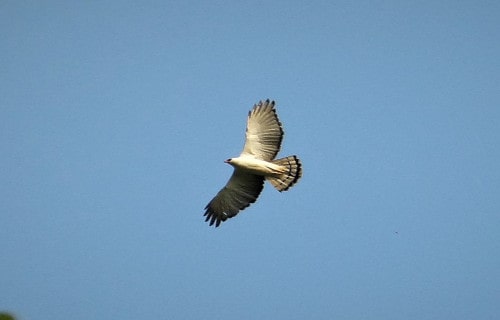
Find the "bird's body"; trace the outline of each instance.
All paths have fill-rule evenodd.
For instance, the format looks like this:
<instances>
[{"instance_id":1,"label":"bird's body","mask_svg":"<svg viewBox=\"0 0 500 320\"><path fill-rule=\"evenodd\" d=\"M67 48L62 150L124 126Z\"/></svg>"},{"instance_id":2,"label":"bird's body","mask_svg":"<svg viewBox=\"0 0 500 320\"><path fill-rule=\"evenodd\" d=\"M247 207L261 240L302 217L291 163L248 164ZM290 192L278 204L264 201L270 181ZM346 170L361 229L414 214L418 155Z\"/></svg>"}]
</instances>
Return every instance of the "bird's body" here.
<instances>
[{"instance_id":1,"label":"bird's body","mask_svg":"<svg viewBox=\"0 0 500 320\"><path fill-rule=\"evenodd\" d=\"M287 168L271 162L259 159L249 156L239 156L241 157L232 158L225 161L237 169L248 173L263 176L265 177L270 176L278 176L287 172Z\"/></svg>"},{"instance_id":2,"label":"bird's body","mask_svg":"<svg viewBox=\"0 0 500 320\"><path fill-rule=\"evenodd\" d=\"M247 207L256 200L263 188L264 180L268 180L278 191L286 191L298 181L302 174L302 169L300 161L295 155L279 159L275 158L281 146L283 131L274 108L274 101L267 100L258 102L248 114L245 146L239 157L230 158L226 162L234 167L233 173L226 185L207 205L205 215L210 224L219 226L221 222L233 217L241 210Z\"/></svg>"}]
</instances>

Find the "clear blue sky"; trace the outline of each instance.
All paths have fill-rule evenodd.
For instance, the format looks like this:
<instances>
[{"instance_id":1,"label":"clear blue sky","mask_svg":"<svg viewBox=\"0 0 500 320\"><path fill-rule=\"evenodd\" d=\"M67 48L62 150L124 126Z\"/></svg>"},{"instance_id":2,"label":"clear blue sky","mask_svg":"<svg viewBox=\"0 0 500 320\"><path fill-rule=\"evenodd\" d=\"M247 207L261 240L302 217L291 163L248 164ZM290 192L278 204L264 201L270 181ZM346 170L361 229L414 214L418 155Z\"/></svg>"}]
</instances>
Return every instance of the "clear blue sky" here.
<instances>
[{"instance_id":1,"label":"clear blue sky","mask_svg":"<svg viewBox=\"0 0 500 320\"><path fill-rule=\"evenodd\" d=\"M500 3L493 1L233 1L69 2L1 1L0 6L0 309L25 319L500 319ZM267 98L275 99L285 135L281 156L296 154L303 160L304 178L288 192L278 193L267 184L259 201L216 230L203 221L203 208L225 183L233 169L222 162L242 150L247 112L256 101Z\"/></svg>"}]
</instances>

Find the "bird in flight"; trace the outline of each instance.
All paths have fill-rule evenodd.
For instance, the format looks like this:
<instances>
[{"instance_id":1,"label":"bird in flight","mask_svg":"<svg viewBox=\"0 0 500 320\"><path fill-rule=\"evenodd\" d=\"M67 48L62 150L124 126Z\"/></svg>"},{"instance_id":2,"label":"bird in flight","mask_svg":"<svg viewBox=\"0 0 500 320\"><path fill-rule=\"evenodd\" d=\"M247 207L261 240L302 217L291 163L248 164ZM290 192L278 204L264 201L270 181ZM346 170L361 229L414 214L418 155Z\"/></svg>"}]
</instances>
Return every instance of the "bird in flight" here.
<instances>
[{"instance_id":1,"label":"bird in flight","mask_svg":"<svg viewBox=\"0 0 500 320\"><path fill-rule=\"evenodd\" d=\"M244 209L256 201L264 186L264 180L269 181L279 192L286 191L298 181L302 174L302 168L300 160L294 155L278 159L275 158L280 149L284 133L275 108L275 102L268 100L257 103L248 114L245 144L242 153L238 156L224 161L233 166L234 170L232 175L226 184L208 204L205 208L206 220L212 227L213 223L217 227L224 221L237 215L239 211Z\"/></svg>"}]
</instances>

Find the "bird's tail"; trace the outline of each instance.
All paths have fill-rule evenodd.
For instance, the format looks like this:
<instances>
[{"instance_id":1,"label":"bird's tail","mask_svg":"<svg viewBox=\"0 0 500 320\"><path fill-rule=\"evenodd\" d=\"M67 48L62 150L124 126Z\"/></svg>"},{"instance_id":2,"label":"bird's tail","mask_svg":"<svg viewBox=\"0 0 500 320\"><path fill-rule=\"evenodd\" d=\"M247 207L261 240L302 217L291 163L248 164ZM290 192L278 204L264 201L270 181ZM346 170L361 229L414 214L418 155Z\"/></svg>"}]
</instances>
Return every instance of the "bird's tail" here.
<instances>
[{"instance_id":1,"label":"bird's tail","mask_svg":"<svg viewBox=\"0 0 500 320\"><path fill-rule=\"evenodd\" d=\"M300 160L294 155L272 161L273 163L286 168L286 172L278 176L270 176L266 177L269 182L279 191L286 191L296 183L302 175L302 166Z\"/></svg>"}]
</instances>

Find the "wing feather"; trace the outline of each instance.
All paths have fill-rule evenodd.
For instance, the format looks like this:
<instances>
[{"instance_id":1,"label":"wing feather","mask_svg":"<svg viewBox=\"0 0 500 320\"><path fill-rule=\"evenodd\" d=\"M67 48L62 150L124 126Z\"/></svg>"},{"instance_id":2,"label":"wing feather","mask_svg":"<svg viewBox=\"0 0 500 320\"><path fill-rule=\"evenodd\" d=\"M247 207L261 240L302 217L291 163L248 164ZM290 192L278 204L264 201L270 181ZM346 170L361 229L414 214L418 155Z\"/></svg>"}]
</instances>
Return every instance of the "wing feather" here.
<instances>
[{"instance_id":1,"label":"wing feather","mask_svg":"<svg viewBox=\"0 0 500 320\"><path fill-rule=\"evenodd\" d=\"M255 105L248 115L246 133L246 140L242 154L255 156L260 159L269 161L275 158L280 149L284 133L282 127L275 110L275 102L269 100L261 101Z\"/></svg>"},{"instance_id":2,"label":"wing feather","mask_svg":"<svg viewBox=\"0 0 500 320\"><path fill-rule=\"evenodd\" d=\"M244 209L252 203L254 203L262 191L264 183L264 177L246 173L239 170L235 169L232 175L227 183L207 205L205 208L206 221L211 225L215 224L216 228L222 222L237 215L239 211Z\"/></svg>"}]
</instances>

